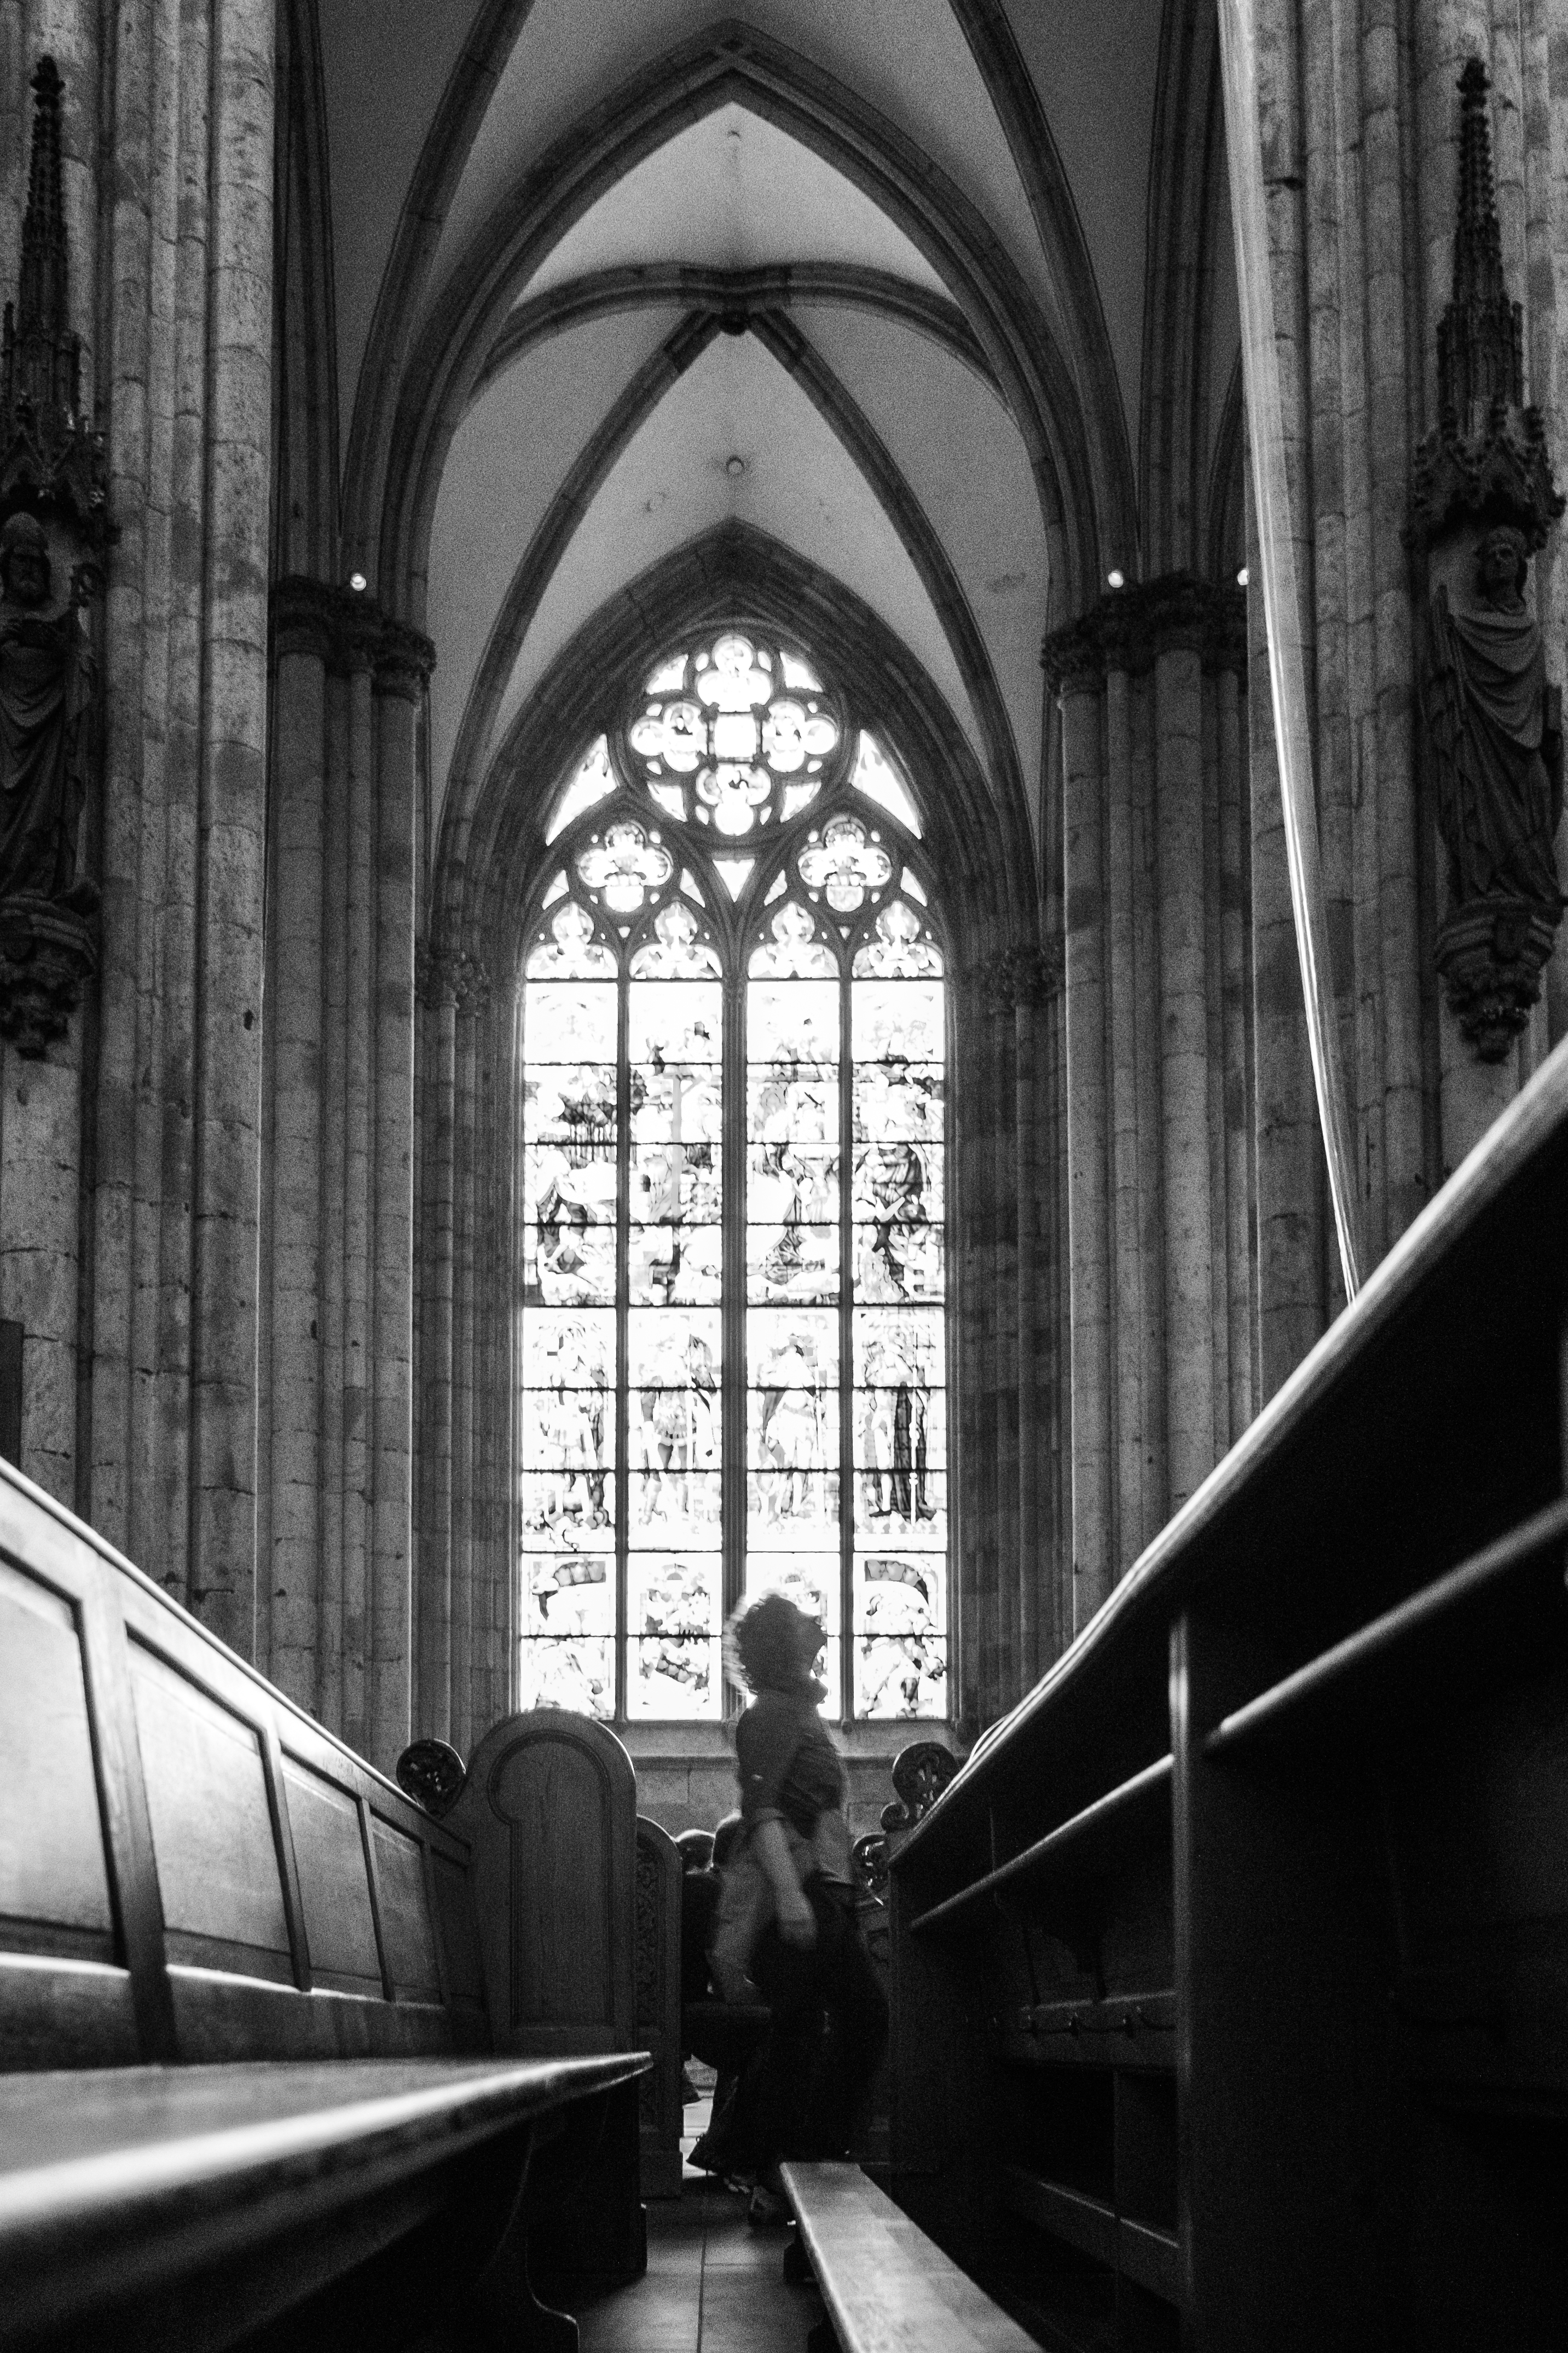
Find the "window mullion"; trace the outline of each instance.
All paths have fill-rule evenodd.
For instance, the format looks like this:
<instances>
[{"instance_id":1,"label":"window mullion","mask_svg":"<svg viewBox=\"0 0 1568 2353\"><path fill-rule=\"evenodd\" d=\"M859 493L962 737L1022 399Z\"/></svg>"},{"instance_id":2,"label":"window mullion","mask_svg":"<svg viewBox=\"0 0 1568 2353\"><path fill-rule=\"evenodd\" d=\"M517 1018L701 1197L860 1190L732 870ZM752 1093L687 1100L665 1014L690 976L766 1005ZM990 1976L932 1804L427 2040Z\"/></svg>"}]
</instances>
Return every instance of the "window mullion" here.
<instances>
[{"instance_id":1,"label":"window mullion","mask_svg":"<svg viewBox=\"0 0 1568 2353\"><path fill-rule=\"evenodd\" d=\"M721 1528L724 1616L739 1603L744 1582L747 1520L745 1311L747 1303L746 1099L745 985L742 963L725 971L721 1105L723 1227L721 1256L722 1305ZM725 1713L729 1713L736 1696L725 1692Z\"/></svg>"},{"instance_id":2,"label":"window mullion","mask_svg":"<svg viewBox=\"0 0 1568 2353\"><path fill-rule=\"evenodd\" d=\"M840 972L839 1117L840 1151L839 1413L840 1440L839 1496L840 1566L840 1707L844 1723L851 1721L853 1693L853 1633L851 1617L853 1596L854 1485L853 1287L853 1085L850 964L846 959Z\"/></svg>"},{"instance_id":3,"label":"window mullion","mask_svg":"<svg viewBox=\"0 0 1568 2353\"><path fill-rule=\"evenodd\" d=\"M629 1058L629 987L626 964L623 956L617 976L617 1046L616 1335L616 1571L615 1715L617 1721L626 1720L628 1705L627 1652L628 1565L630 1477L629 1451L629 1247L631 1087Z\"/></svg>"}]
</instances>

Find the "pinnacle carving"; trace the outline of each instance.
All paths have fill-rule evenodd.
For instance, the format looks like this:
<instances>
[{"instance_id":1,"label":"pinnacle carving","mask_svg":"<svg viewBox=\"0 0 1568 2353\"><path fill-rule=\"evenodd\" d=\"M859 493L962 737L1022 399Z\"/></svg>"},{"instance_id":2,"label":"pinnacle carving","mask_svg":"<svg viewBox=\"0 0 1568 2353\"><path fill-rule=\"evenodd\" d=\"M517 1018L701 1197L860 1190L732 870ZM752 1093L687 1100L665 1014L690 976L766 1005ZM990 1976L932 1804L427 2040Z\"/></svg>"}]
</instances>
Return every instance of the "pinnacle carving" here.
<instances>
[{"instance_id":1,"label":"pinnacle carving","mask_svg":"<svg viewBox=\"0 0 1568 2353\"><path fill-rule=\"evenodd\" d=\"M1510 296L1504 276L1492 169L1487 71L1478 57L1469 58L1458 81L1461 103L1458 183L1450 299L1437 327L1437 420L1415 458L1410 538L1417 548L1466 523L1510 524L1523 533L1530 551L1537 551L1565 504L1554 483L1541 414L1524 402L1521 310Z\"/></svg>"},{"instance_id":2,"label":"pinnacle carving","mask_svg":"<svg viewBox=\"0 0 1568 2353\"><path fill-rule=\"evenodd\" d=\"M60 108L63 85L52 57L41 56L31 83L35 100L26 209L23 219L17 297L5 304L0 377L0 518L22 508L58 512L97 551L116 537L107 504L108 466L102 437L90 430L80 415L80 341L68 325L68 256L61 184Z\"/></svg>"}]
</instances>

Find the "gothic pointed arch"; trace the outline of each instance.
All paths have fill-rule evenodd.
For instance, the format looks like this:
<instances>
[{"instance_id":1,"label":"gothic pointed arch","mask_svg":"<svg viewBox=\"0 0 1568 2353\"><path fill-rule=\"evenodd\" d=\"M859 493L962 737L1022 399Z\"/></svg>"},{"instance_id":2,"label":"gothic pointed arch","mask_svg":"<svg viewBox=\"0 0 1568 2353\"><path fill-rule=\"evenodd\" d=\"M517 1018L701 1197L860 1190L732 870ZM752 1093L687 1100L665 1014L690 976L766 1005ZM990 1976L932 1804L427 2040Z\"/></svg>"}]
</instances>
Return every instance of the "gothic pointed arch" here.
<instances>
[{"instance_id":1,"label":"gothic pointed arch","mask_svg":"<svg viewBox=\"0 0 1568 2353\"><path fill-rule=\"evenodd\" d=\"M999 400L1001 387L977 338L958 306L886 270L858 265L809 263L744 269L724 269L674 263L626 265L596 271L520 301L499 333L472 391L476 399L536 343L605 314L672 305L710 312L731 327L765 311L795 312L821 305L844 305L911 327L962 360Z\"/></svg>"},{"instance_id":2,"label":"gothic pointed arch","mask_svg":"<svg viewBox=\"0 0 1568 2353\"><path fill-rule=\"evenodd\" d=\"M925 1217L857 1219L845 1193L846 1261L801 1214L751 1222L753 1300L691 1298L680 1360L635 1356L647 1336L626 1328L618 1455L572 1482L553 1457L562 1397L587 1396L598 1446L614 1385L604 1346L577 1381L616 1261L623 1311L656 1323L679 1285L721 1285L716 1194L692 1194L677 1238L634 1217L616 1244L585 1193L578 1220L567 1197L634 1150L651 1111L613 1113L611 1091L558 1084L550 1045L526 1100L560 1100L588 1176L561 1176L566 1133L530 1146L509 1076L524 992L576 974L606 1023L618 988L629 1054L643 1018L628 988L742 987L747 972L848 990L915 956L952 977L959 1022L971 1037L977 959L1009 937L1031 959L1035 898L977 758L940 692L878 617L788 548L731 522L628 584L576 632L478 778L447 802L437 848L424 1021L426 1108L421 1190L432 1311L421 1322L421 1591L472 1595L454 1609L509 1608L524 1651L522 1678L604 1714L710 1715L717 1705L717 1597L739 1590L738 1509L772 1568L823 1576L837 1692L850 1714L944 1712L947 1630L894 1630L893 1619L949 1608L937 1567L947 1480L959 1477L959 1424L915 1445L945 1390L930 1366L850 1381L860 1358L832 1357L845 1389L839 1429L858 1517L824 1517L816 1550L773 1541L822 1466L790 1449L826 1429L826 1322L816 1371L787 1352L726 1405L719 1317L781 1309L836 1324L862 1311L791 1291L847 1262L895 1315L915 1265L939 1262ZM683 669L722 634L767 649L794 701L779 776L752 794L686 756L687 717L664 706L696 687ZM984 1124L985 1057L969 1052L952 1071L956 1122L973 1134ZM752 1427L759 1461L731 1468L749 1501L720 1506L721 1430ZM860 1173L929 1193L938 1139L922 1132L910 1166ZM623 1103L653 1102L669 1058L631 1057ZM689 1039L682 1008L695 1137L700 1079L713 1095L718 1067ZM534 1355L509 1336L509 1301L535 1296ZM450 1653L438 1648L429 1672L450 1677L455 1722L464 1708ZM550 1297L584 1290L571 1340ZM660 1435L664 1393L688 1394L696 1401ZM907 1507L898 1545L877 1517ZM846 1347L884 1342L855 1324ZM954 1588L952 1640L968 1604Z\"/></svg>"},{"instance_id":3,"label":"gothic pointed arch","mask_svg":"<svg viewBox=\"0 0 1568 2353\"><path fill-rule=\"evenodd\" d=\"M865 478L904 546L950 644L976 718L989 768L1005 800L1023 806L1026 791L1011 723L987 649L955 569L920 501L853 397L790 318L771 307L752 313L748 330L804 389ZM587 441L520 558L496 616L458 726L447 789L459 788L487 750L522 641L571 535L622 451L675 382L721 332L723 315L706 310L687 316L637 374Z\"/></svg>"},{"instance_id":4,"label":"gothic pointed arch","mask_svg":"<svg viewBox=\"0 0 1568 2353\"><path fill-rule=\"evenodd\" d=\"M806 558L748 524L730 521L689 543L620 589L574 633L479 774L455 769L439 830L431 893L434 924L453 946L492 964L513 954L511 925L522 870L542 841L542 800L597 730L595 714L607 692L621 691L670 636L729 618L839 648L839 665L855 677L863 709L930 803L922 808L933 853L954 880L951 913L963 955L973 959L998 934L1034 945L1037 914L1027 811L1016 788L994 794L972 745L936 684L879 614Z\"/></svg>"},{"instance_id":5,"label":"gothic pointed arch","mask_svg":"<svg viewBox=\"0 0 1568 2353\"><path fill-rule=\"evenodd\" d=\"M350 544L374 553L381 594L417 617L430 522L446 451L515 298L543 256L608 186L699 115L733 102L759 114L825 159L872 198L930 259L956 296L997 375L1030 454L1050 546L1052 580L1068 604L1099 572L1105 534L1125 503L1127 485L1098 476L1077 381L1021 277L973 204L899 129L817 68L747 26L723 23L666 58L657 78L641 75L584 121L572 126L514 192L482 239L458 260L408 355L395 414L384 418L391 460L352 451L347 510Z\"/></svg>"}]
</instances>

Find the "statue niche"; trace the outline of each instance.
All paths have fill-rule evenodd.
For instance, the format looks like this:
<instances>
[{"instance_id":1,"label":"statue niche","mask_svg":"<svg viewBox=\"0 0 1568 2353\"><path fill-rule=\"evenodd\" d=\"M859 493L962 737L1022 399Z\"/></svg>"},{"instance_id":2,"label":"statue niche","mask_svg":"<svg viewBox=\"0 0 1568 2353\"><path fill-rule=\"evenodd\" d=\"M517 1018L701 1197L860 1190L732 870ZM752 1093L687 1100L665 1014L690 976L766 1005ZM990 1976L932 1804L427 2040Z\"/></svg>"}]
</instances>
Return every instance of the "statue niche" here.
<instances>
[{"instance_id":1,"label":"statue niche","mask_svg":"<svg viewBox=\"0 0 1568 2353\"><path fill-rule=\"evenodd\" d=\"M33 898L68 913L88 917L97 909L98 892L77 874L77 836L87 785L93 670L89 644L78 618L82 589L76 579L65 609L51 617L52 569L47 536L34 517L16 514L0 530L0 903Z\"/></svg>"},{"instance_id":2,"label":"statue niche","mask_svg":"<svg viewBox=\"0 0 1568 2353\"><path fill-rule=\"evenodd\" d=\"M102 557L116 534L109 516L104 445L80 414L80 342L68 324L67 246L60 183L60 77L46 56L32 77L35 108L16 301L5 305L0 405L0 1034L22 1054L37 1057L66 1031L85 982L96 969L97 890L81 871L83 815L93 777L97 672L85 613L100 591Z\"/></svg>"},{"instance_id":3,"label":"statue niche","mask_svg":"<svg viewBox=\"0 0 1568 2353\"><path fill-rule=\"evenodd\" d=\"M1500 1061L1528 1019L1565 902L1557 871L1554 840L1563 797L1561 691L1548 681L1542 634L1527 600L1530 556L1541 548L1565 503L1554 487L1540 412L1523 404L1521 315L1506 290L1493 191L1485 69L1473 58L1463 70L1459 186L1451 299L1438 327L1438 422L1416 453L1409 538L1416 581L1418 689L1436 821L1447 854L1447 902L1437 932L1436 958L1461 1030L1481 1060Z\"/></svg>"},{"instance_id":4,"label":"statue niche","mask_svg":"<svg viewBox=\"0 0 1568 2353\"><path fill-rule=\"evenodd\" d=\"M1436 790L1438 826L1447 852L1447 918L1444 927L1450 965L1466 950L1500 968L1534 965L1530 983L1548 955L1563 904L1553 847L1563 801L1562 691L1547 681L1542 632L1524 598L1529 551L1523 533L1506 523L1486 533L1466 556L1458 580L1439 576L1428 607L1424 702ZM1475 1003L1470 1034L1484 1059L1499 1058L1515 1026Z\"/></svg>"}]
</instances>

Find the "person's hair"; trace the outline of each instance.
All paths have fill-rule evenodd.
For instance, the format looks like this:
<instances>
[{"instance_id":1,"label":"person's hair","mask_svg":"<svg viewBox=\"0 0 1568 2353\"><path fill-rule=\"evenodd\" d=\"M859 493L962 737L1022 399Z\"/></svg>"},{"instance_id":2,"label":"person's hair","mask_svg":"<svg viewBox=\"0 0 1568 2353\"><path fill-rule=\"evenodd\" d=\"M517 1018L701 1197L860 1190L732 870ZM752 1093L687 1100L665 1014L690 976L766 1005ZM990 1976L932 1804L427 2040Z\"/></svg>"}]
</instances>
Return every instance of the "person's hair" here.
<instances>
[{"instance_id":1,"label":"person's hair","mask_svg":"<svg viewBox=\"0 0 1568 2353\"><path fill-rule=\"evenodd\" d=\"M724 1869L743 1837L744 1826L742 1815L737 1810L728 1814L721 1820L712 1835L712 1868Z\"/></svg>"},{"instance_id":2,"label":"person's hair","mask_svg":"<svg viewBox=\"0 0 1568 2353\"><path fill-rule=\"evenodd\" d=\"M726 1630L726 1651L732 1672L755 1694L765 1690L794 1691L800 1683L797 1628L814 1621L783 1593L769 1592L743 1603L733 1612Z\"/></svg>"},{"instance_id":3,"label":"person's hair","mask_svg":"<svg viewBox=\"0 0 1568 2353\"><path fill-rule=\"evenodd\" d=\"M693 1826L677 1835L675 1842L680 1853L683 1873L689 1873L702 1871L708 1868L712 1859L714 1841L713 1832Z\"/></svg>"}]
</instances>

